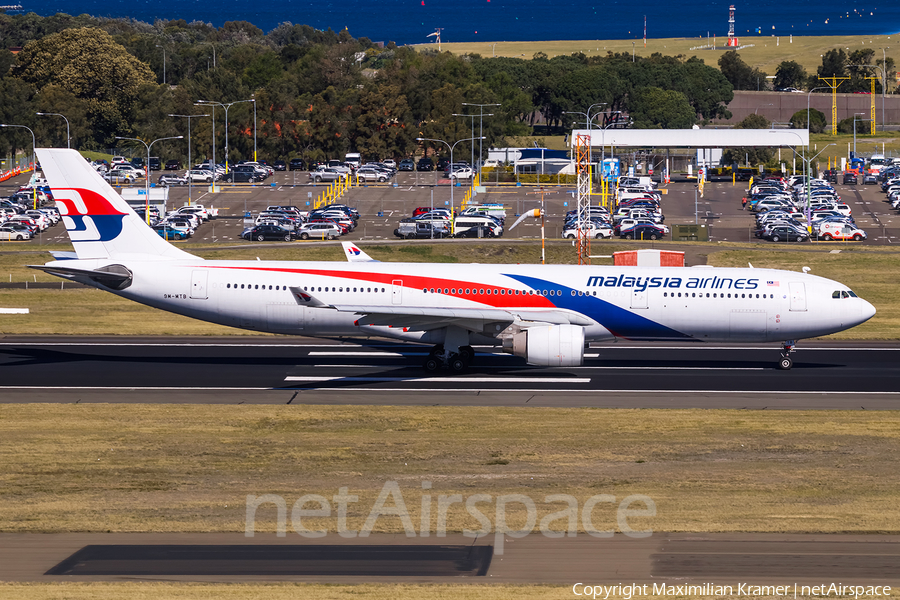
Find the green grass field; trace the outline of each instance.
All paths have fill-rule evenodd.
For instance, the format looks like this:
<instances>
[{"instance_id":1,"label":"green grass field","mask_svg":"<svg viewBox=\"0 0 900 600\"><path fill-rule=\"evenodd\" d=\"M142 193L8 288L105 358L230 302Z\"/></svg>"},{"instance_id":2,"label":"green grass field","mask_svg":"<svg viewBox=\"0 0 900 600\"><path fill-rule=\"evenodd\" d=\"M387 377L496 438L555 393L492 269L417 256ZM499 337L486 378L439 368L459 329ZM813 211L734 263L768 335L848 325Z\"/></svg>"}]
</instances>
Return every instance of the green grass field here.
<instances>
[{"instance_id":1,"label":"green grass field","mask_svg":"<svg viewBox=\"0 0 900 600\"><path fill-rule=\"evenodd\" d=\"M540 51L550 56L565 55L580 52L590 56L604 56L610 52L649 56L654 53L675 56L680 55L701 57L706 64L717 67L719 58L724 51L725 36L716 37L716 49L708 49L714 39L703 37L647 39L645 48L639 31L633 31L633 39L611 40L584 40L529 42L513 42L441 43L441 49L456 54L479 54L484 57L497 56L531 58ZM779 63L792 60L802 65L808 73L815 73L816 67L821 66L821 55L834 48L844 48L847 52L871 47L876 50L877 58L883 57L880 48L887 48L887 56L897 56L896 50L899 35L845 36L759 36L747 34L739 36L740 41L745 47L738 50L741 57L747 64L773 75ZM436 44L424 44L416 47L438 48Z\"/></svg>"}]
</instances>

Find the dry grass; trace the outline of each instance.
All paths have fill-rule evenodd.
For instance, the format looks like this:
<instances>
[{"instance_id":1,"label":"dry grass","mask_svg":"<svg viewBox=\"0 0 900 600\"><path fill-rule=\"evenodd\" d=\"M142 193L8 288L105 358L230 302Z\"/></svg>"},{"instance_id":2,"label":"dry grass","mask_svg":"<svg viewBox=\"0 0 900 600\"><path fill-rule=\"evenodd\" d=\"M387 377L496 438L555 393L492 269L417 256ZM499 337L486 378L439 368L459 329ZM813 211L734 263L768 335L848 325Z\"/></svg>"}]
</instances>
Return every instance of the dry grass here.
<instances>
[{"instance_id":1,"label":"dry grass","mask_svg":"<svg viewBox=\"0 0 900 600\"><path fill-rule=\"evenodd\" d=\"M564 55L580 52L589 56L598 55L605 56L608 52L632 54L632 48L638 56L648 56L656 52L671 56L683 55L703 58L706 64L717 67L719 57L725 52L723 35L717 38L717 49L713 50L702 48L713 41L704 37L647 39L646 49L635 31L635 39L607 40L576 40L521 42L497 42L492 49L493 42L453 43L441 43L442 50L458 54L478 54L489 58L493 52L498 56L532 58L535 53L542 52L549 56ZM789 36L754 36L747 34L739 36L741 43L747 46L738 50L743 61L774 76L777 65L784 61L793 60L802 65L808 73L815 73L816 67L821 65L821 55L834 48L842 48L849 52L859 49L896 46L897 37L888 35L844 36L804 36L794 35L792 41ZM437 44L424 44L418 47L430 47L437 48ZM877 52L879 59L882 52Z\"/></svg>"},{"instance_id":2,"label":"dry grass","mask_svg":"<svg viewBox=\"0 0 900 600\"><path fill-rule=\"evenodd\" d=\"M790 419L770 412L515 408L132 405L74 405L0 405L0 532L66 532L81 531L186 532L244 531L246 495L279 494L289 507L307 492L331 498L344 485L360 499L349 507L349 527L359 529L386 481L398 482L413 522L418 525L423 481L432 481L435 501L438 494L526 494L536 501L540 517L561 508L543 501L546 494L569 493L581 503L595 494L648 495L657 504L657 517L632 519L633 528L662 531L855 532L900 532L900 507L896 502L895 468L888 458L900 453L900 414L859 412L793 412ZM478 523L458 503L449 511L448 532L479 528ZM271 504L257 511L256 531L274 531L276 512ZM616 528L613 504L595 510L595 525ZM304 525L336 532L335 518L308 518ZM375 531L403 531L399 518L381 517ZM510 526L524 517L518 504L511 504ZM436 526L436 509L432 511L432 532Z\"/></svg>"}]
</instances>

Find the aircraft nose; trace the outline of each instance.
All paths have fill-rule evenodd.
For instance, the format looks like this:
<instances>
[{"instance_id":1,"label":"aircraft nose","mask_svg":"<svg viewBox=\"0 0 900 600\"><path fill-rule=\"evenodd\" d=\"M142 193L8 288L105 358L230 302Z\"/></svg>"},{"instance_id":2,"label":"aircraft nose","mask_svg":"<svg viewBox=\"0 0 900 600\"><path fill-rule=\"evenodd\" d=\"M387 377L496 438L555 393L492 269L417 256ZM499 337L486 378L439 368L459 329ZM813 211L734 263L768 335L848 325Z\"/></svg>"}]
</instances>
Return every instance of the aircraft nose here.
<instances>
[{"instance_id":1,"label":"aircraft nose","mask_svg":"<svg viewBox=\"0 0 900 600\"><path fill-rule=\"evenodd\" d=\"M870 303L868 301L862 300L859 308L860 318L859 323L862 323L872 318L876 314L876 310L874 306Z\"/></svg>"}]
</instances>

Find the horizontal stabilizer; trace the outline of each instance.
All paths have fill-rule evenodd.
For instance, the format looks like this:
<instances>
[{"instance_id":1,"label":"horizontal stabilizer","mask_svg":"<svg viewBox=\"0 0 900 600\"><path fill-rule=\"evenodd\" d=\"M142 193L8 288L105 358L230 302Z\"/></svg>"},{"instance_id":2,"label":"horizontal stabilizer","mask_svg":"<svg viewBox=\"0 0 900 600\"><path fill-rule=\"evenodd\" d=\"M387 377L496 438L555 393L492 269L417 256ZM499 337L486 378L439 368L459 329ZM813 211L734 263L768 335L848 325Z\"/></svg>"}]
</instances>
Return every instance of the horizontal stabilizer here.
<instances>
[{"instance_id":1,"label":"horizontal stabilizer","mask_svg":"<svg viewBox=\"0 0 900 600\"><path fill-rule=\"evenodd\" d=\"M48 264L49 265L29 265L29 267L41 270L53 275L72 280L86 279L115 290L121 290L130 286L133 280L133 275L131 271L122 265L115 264L92 270Z\"/></svg>"}]
</instances>

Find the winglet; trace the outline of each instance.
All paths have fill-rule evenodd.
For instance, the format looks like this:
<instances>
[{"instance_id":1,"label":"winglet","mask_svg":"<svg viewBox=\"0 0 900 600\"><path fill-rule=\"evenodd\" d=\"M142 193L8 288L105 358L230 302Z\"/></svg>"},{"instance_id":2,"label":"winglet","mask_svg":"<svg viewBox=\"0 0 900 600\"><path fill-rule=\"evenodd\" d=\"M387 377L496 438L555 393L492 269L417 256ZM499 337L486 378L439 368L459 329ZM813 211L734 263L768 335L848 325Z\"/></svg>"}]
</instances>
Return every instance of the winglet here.
<instances>
[{"instance_id":1,"label":"winglet","mask_svg":"<svg viewBox=\"0 0 900 600\"><path fill-rule=\"evenodd\" d=\"M359 248L354 242L341 242L346 256L349 262L380 262L373 259Z\"/></svg>"}]
</instances>

